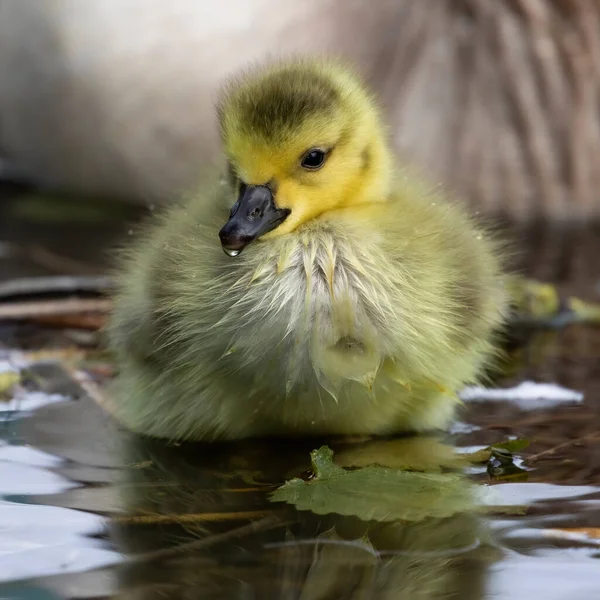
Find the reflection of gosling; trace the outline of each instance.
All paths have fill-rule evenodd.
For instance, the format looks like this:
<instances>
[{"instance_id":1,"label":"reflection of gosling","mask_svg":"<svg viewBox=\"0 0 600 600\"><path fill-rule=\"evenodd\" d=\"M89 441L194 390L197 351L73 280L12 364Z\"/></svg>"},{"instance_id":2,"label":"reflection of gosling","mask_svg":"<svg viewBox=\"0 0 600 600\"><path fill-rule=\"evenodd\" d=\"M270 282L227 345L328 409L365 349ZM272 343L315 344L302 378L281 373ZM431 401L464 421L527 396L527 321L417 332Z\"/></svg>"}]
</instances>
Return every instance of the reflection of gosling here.
<instances>
[{"instance_id":1,"label":"reflection of gosling","mask_svg":"<svg viewBox=\"0 0 600 600\"><path fill-rule=\"evenodd\" d=\"M111 539L120 553L137 557L119 568L120 600L200 598L204 599L247 598L321 600L329 599L424 600L482 600L488 568L497 556L487 544L489 532L465 494L465 506L448 502L452 516L436 518L439 495L423 494L419 486L410 486L396 499L398 513L417 501L422 508L423 520L380 523L336 514L316 515L308 511L297 511L267 499L274 486L309 469L309 451L314 445L312 440L281 443L252 441L233 444L164 444L160 441L134 435L123 449L127 469L123 469L121 514L111 524ZM429 437L412 436L389 442L395 447L382 448L381 441L345 445L348 450L363 449L362 458L369 456L379 462L392 458L409 467L438 469L452 460L453 449ZM363 490L357 489L351 504L355 505ZM427 447L435 447L433 455L427 456ZM341 457L343 446L333 456ZM149 555L156 557L151 561L142 560ZM248 518L254 519L249 532ZM337 494L337 504L344 501Z\"/></svg>"},{"instance_id":2,"label":"reflection of gosling","mask_svg":"<svg viewBox=\"0 0 600 600\"><path fill-rule=\"evenodd\" d=\"M452 417L457 400L452 392L475 378L491 350L492 331L501 321L505 298L493 245L459 208L448 203L435 192L408 177L396 176L375 103L354 76L335 64L299 60L253 73L227 87L218 108L224 147L229 163L231 186L212 189L201 188L184 206L174 209L145 236L126 263L109 336L122 369L116 385L117 416L133 430L167 438L227 439L274 434L377 434L444 427Z\"/></svg>"}]
</instances>

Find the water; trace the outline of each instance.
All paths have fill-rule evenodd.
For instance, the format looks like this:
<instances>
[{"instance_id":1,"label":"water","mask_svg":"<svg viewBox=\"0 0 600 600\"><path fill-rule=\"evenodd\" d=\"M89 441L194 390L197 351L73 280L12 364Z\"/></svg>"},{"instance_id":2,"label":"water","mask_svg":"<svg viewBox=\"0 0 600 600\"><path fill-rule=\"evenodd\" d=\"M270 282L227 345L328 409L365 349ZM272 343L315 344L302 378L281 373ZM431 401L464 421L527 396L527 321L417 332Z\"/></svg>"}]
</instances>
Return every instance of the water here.
<instances>
[{"instance_id":1,"label":"water","mask_svg":"<svg viewBox=\"0 0 600 600\"><path fill-rule=\"evenodd\" d=\"M539 331L514 351L520 361L501 387L523 389L523 382L554 383L565 389L545 401L498 398L485 402L468 402L449 435L378 440L257 441L215 445L193 444L169 445L125 432L57 366L43 365L18 399L0 405L0 598L31 600L62 598L180 599L211 598L260 599L442 599L574 600L600 597L600 360L600 328L571 326L557 332ZM318 515L268 500L269 494L286 479L310 476L310 451L326 442L345 467L372 461L446 470L454 464L455 450L464 456L510 439L528 439L529 445L508 458L515 469L504 468L501 454L495 459L501 478L491 479L484 462L469 464L464 470L492 504L504 507L493 514L478 513L465 498L443 517L423 498L421 519L398 522L366 522L358 516ZM527 273L556 282L565 293L599 300L598 230L559 233L533 229L521 238L529 250L523 261ZM93 240L81 234L66 245L63 225L55 239L46 227L11 226L3 219L4 238L25 245L32 230L68 266L76 259L98 272L105 258L89 246L130 227L105 225L104 239L96 228ZM0 337L6 347L93 350L97 340L81 331L4 323ZM31 264L31 255L5 258L7 280L16 273L47 274L50 265ZM396 511L415 499L399 496ZM101 382L106 377L96 360L94 373ZM14 358L0 349L0 362Z\"/></svg>"},{"instance_id":2,"label":"water","mask_svg":"<svg viewBox=\"0 0 600 600\"><path fill-rule=\"evenodd\" d=\"M23 416L13 413L3 428L4 445L0 446L0 582L24 593L10 596L0 585L0 598L32 598L23 590L37 586L65 597L184 598L440 598L453 589L456 598L531 598L534 590L548 598L591 598L600 592L598 573L600 509L600 486L589 484L568 485L562 474L555 483L550 475L541 479L533 468L530 481L492 484L490 502L506 507L529 506L527 514L499 514L491 518L460 510L448 518L427 517L427 506L422 521L402 523L366 523L357 518L301 512L266 500L274 486L293 476L302 476L309 467L308 454L319 442L248 442L212 446L199 444L170 446L158 441L139 438L122 431L92 400L51 402ZM493 430L479 429L440 440L419 437L386 441L392 448L373 447L374 442L329 442L338 457L371 450L375 456L443 463L439 449L451 442L471 451L481 448L482 431L489 440L497 436ZM482 466L473 468L473 477L490 484ZM515 433L521 433L516 410L506 405L505 410L514 412ZM565 453L560 460L577 460L577 453ZM553 409L554 416L579 407Z\"/></svg>"}]
</instances>

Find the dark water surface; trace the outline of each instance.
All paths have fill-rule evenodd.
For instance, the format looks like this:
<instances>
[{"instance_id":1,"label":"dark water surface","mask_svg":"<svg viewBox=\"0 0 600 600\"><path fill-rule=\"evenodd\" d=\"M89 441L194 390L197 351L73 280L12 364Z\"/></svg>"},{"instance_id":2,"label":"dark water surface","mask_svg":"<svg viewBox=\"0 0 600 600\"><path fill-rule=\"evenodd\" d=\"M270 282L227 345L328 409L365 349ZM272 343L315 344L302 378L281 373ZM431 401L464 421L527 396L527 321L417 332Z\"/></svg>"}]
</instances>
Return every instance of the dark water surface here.
<instances>
[{"instance_id":1,"label":"dark water surface","mask_svg":"<svg viewBox=\"0 0 600 600\"><path fill-rule=\"evenodd\" d=\"M170 445L134 436L120 429L75 383L48 368L20 401L0 405L0 598L36 600L60 598L194 599L198 598L267 599L447 599L576 600L600 597L600 328L577 325L557 331L538 331L517 351L518 367L500 384L505 388L527 381L555 383L584 393L583 402L559 402L549 408L534 400L518 407L514 402L468 403L451 433L447 436L365 440L270 441L215 445L192 444ZM501 454L487 462L468 464L464 469L488 503L504 507L492 515L474 510L480 496L462 506L450 497L421 497L408 518L377 522L360 519L360 513L318 515L268 500L269 493L291 477L311 478L310 451L326 442L342 466L359 466L365 461L445 471L457 453L469 453L516 438L530 442L503 463ZM97 215L40 215L38 209L14 211L14 203L0 203L0 280L59 272L102 273L108 241L129 231L118 210L99 222ZM527 274L555 283L563 294L600 301L600 228L591 226L556 230L538 225L514 233L522 252L521 264ZM95 346L93 334L6 321L0 324L0 366L14 358L13 348L66 348ZM416 498L407 491L392 508L402 514ZM338 507L355 504L350 494Z\"/></svg>"}]
</instances>

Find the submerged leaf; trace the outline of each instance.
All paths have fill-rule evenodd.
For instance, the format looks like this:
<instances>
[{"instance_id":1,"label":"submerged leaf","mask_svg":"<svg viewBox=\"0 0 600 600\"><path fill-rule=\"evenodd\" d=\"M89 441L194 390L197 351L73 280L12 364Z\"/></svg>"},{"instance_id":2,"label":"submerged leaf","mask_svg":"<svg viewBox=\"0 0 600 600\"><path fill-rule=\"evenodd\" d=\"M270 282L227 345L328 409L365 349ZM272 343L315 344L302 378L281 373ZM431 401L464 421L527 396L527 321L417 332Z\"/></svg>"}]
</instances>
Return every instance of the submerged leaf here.
<instances>
[{"instance_id":1,"label":"submerged leaf","mask_svg":"<svg viewBox=\"0 0 600 600\"><path fill-rule=\"evenodd\" d=\"M400 520L417 521L428 517L443 518L475 508L476 488L462 476L456 474L422 473L372 466L354 470L346 470L333 463L333 451L326 446L311 452L311 460L315 478L307 482L298 478L291 479L271 494L270 500L276 502L286 502L301 510L309 510L317 514L328 514L333 513L348 516L354 516L366 521L393 521Z\"/></svg>"}]
</instances>

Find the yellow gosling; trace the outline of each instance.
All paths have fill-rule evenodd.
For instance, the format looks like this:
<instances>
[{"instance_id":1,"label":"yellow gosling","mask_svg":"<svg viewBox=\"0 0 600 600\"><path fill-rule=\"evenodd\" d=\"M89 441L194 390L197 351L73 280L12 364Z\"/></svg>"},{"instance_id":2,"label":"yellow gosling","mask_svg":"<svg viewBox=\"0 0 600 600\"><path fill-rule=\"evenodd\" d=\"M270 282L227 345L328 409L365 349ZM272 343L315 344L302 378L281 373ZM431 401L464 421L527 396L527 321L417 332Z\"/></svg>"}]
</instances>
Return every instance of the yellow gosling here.
<instances>
[{"instance_id":1,"label":"yellow gosling","mask_svg":"<svg viewBox=\"0 0 600 600\"><path fill-rule=\"evenodd\" d=\"M253 70L227 84L217 107L229 169L228 185L208 184L150 226L142 240L124 257L115 313L108 334L121 370L113 388L118 418L136 432L173 439L212 440L274 435L379 434L445 428L452 420L458 401L456 390L477 380L482 367L494 351L494 333L504 318L506 297L497 246L460 206L450 203L436 190L395 167L376 103L356 76L337 62L303 59Z\"/></svg>"}]
</instances>

